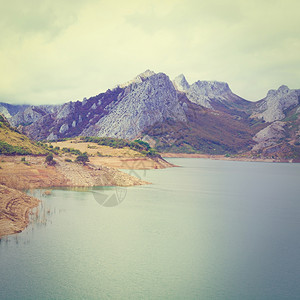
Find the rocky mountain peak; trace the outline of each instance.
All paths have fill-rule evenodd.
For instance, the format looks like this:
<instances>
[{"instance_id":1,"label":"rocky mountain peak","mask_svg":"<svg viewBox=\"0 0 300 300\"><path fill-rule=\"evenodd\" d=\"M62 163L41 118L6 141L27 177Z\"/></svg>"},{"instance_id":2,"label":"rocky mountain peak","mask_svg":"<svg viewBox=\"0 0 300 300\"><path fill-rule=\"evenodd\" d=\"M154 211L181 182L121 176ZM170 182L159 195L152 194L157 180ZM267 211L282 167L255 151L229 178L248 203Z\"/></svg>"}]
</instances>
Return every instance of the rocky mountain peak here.
<instances>
[{"instance_id":1,"label":"rocky mountain peak","mask_svg":"<svg viewBox=\"0 0 300 300\"><path fill-rule=\"evenodd\" d=\"M181 74L177 76L173 81L173 83L175 87L177 90L182 92L187 91L190 87L190 86L185 77L183 74Z\"/></svg>"},{"instance_id":2,"label":"rocky mountain peak","mask_svg":"<svg viewBox=\"0 0 300 300\"><path fill-rule=\"evenodd\" d=\"M213 81L198 81L193 84L193 85L197 87L198 91L203 95L209 96L212 97L216 96L220 96L223 94L231 91L227 83L223 82Z\"/></svg>"},{"instance_id":3,"label":"rocky mountain peak","mask_svg":"<svg viewBox=\"0 0 300 300\"><path fill-rule=\"evenodd\" d=\"M278 88L278 92L285 93L289 93L290 89L289 90L288 86L284 85L282 85Z\"/></svg>"},{"instance_id":4,"label":"rocky mountain peak","mask_svg":"<svg viewBox=\"0 0 300 300\"><path fill-rule=\"evenodd\" d=\"M138 75L133 79L123 84L118 85L118 87L123 88L124 88L136 83L136 84L141 83L149 77L156 74L155 72L148 69L142 73Z\"/></svg>"},{"instance_id":5,"label":"rocky mountain peak","mask_svg":"<svg viewBox=\"0 0 300 300\"><path fill-rule=\"evenodd\" d=\"M205 107L213 109L214 104L222 102L232 102L237 96L232 93L227 83L223 82L213 81L201 81L199 80L191 85L187 91L186 91L188 99L193 102L201 105Z\"/></svg>"},{"instance_id":6,"label":"rocky mountain peak","mask_svg":"<svg viewBox=\"0 0 300 300\"><path fill-rule=\"evenodd\" d=\"M286 85L282 85L276 90L270 90L267 94L266 98L265 98L257 104L256 112L254 115L255 117L262 118L267 122L272 122L277 120L281 120L285 118L285 110L292 108L299 104L298 94L298 90L289 89Z\"/></svg>"},{"instance_id":7,"label":"rocky mountain peak","mask_svg":"<svg viewBox=\"0 0 300 300\"><path fill-rule=\"evenodd\" d=\"M146 78L151 76L155 74L155 72L151 70L147 69L147 70L137 76L137 77Z\"/></svg>"}]
</instances>

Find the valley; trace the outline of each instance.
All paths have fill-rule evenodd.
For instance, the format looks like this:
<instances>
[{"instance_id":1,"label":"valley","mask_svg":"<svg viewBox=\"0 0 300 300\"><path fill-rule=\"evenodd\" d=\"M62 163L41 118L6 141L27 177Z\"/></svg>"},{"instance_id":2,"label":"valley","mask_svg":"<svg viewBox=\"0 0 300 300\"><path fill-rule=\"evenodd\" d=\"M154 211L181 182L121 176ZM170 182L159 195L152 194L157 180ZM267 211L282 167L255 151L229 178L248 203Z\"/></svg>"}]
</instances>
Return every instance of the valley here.
<instances>
[{"instance_id":1,"label":"valley","mask_svg":"<svg viewBox=\"0 0 300 300\"><path fill-rule=\"evenodd\" d=\"M172 82L166 74L148 70L125 83L92 97L57 105L16 105L0 102L0 166L1 202L0 221L3 228L12 228L13 215L24 223L28 223L28 208L37 205L37 201L21 192L27 189L61 187L129 186L149 184L143 180L119 171L123 169L158 169L175 167L162 158L182 157L205 158L220 160L258 161L275 162L300 162L300 89L290 89L283 85L276 90L268 91L266 97L256 102L248 101L233 93L227 83L214 81L199 81L189 84L183 75L179 75ZM13 196L19 208L12 212L8 210ZM4 232L18 232L22 226Z\"/></svg>"},{"instance_id":2,"label":"valley","mask_svg":"<svg viewBox=\"0 0 300 300\"><path fill-rule=\"evenodd\" d=\"M15 106L4 103L0 103L0 110L5 114L11 125L35 141L49 141L54 142L65 138L88 137L105 137L126 139L131 141L137 139L147 142L154 148L161 153L165 152L216 155L229 155L253 157L261 159L272 159L276 161L298 161L300 157L300 108L299 101L300 89L290 89L284 85L280 86L277 90L270 90L266 93L266 97L256 102L249 101L233 93L227 83L215 81L196 81L190 85L182 74L172 80L164 73L157 73L147 70L131 80L97 95L82 100L72 101L59 105L21 105Z\"/></svg>"}]
</instances>

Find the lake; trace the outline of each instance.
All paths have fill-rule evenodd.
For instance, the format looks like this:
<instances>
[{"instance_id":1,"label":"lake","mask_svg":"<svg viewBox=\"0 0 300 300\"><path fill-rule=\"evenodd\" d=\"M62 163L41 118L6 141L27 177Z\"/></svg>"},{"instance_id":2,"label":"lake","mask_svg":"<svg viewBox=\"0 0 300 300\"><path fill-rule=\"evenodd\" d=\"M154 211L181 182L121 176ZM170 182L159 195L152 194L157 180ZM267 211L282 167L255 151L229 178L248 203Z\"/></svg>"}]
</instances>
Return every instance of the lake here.
<instances>
[{"instance_id":1,"label":"lake","mask_svg":"<svg viewBox=\"0 0 300 300\"><path fill-rule=\"evenodd\" d=\"M32 221L29 227L22 233L2 239L0 245L0 299L231 299L257 299L300 299L300 164L286 164L221 161L201 159L173 159L167 160L182 167L159 170L129 171L154 184L127 188L102 188L69 190L53 189L51 195L45 196L41 190L30 191L43 200L39 210L31 216Z\"/></svg>"}]
</instances>

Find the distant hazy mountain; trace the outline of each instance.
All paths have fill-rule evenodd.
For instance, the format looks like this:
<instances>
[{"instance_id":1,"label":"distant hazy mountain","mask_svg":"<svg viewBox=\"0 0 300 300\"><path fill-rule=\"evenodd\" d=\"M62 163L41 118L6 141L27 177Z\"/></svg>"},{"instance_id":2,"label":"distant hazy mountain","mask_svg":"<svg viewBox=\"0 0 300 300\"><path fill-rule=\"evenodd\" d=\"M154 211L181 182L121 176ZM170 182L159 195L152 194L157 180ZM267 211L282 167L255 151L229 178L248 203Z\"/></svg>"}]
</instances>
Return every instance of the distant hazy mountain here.
<instances>
[{"instance_id":1,"label":"distant hazy mountain","mask_svg":"<svg viewBox=\"0 0 300 300\"><path fill-rule=\"evenodd\" d=\"M30 106L28 105L13 105L6 103L0 102L0 113L6 117L6 118L10 118L18 113L18 112L23 110Z\"/></svg>"},{"instance_id":2,"label":"distant hazy mountain","mask_svg":"<svg viewBox=\"0 0 300 300\"><path fill-rule=\"evenodd\" d=\"M190 85L182 74L171 81L166 74L148 70L133 79L112 89L83 101L69 102L59 106L36 106L14 107L7 104L0 104L0 111L7 115L11 123L32 138L39 140L51 140L82 135L89 136L107 136L131 139L140 138L146 140L161 151L184 152L225 153L235 153L248 151L249 155L255 155L297 157L300 143L300 108L299 104L300 90L291 90L285 86L280 87L277 91L271 90L264 99L257 102L250 102L233 93L227 83L212 81L198 81ZM282 149L277 145L285 145L285 154L282 154Z\"/></svg>"}]
</instances>

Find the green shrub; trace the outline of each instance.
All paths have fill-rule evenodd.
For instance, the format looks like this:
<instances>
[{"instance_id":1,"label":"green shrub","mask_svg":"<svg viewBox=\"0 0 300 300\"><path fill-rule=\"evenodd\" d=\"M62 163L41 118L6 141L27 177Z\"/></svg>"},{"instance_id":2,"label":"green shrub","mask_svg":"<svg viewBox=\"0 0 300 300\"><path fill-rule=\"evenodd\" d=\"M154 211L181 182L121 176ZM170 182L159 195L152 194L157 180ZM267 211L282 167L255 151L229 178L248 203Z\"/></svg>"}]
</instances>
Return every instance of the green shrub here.
<instances>
[{"instance_id":1,"label":"green shrub","mask_svg":"<svg viewBox=\"0 0 300 300\"><path fill-rule=\"evenodd\" d=\"M153 148L152 149L148 143L141 140L128 141L128 140L116 138L104 137L80 137L81 142L94 143L98 143L96 144L101 145L108 146L114 148L123 148L128 147L131 149L141 153L150 157L157 156L158 156L158 153ZM92 148L92 146L88 145L88 148Z\"/></svg>"},{"instance_id":2,"label":"green shrub","mask_svg":"<svg viewBox=\"0 0 300 300\"><path fill-rule=\"evenodd\" d=\"M51 166L55 165L56 163L57 162L53 159L53 155L51 154L49 154L46 156L45 163Z\"/></svg>"},{"instance_id":3,"label":"green shrub","mask_svg":"<svg viewBox=\"0 0 300 300\"><path fill-rule=\"evenodd\" d=\"M72 148L68 148L64 147L63 149L62 147L62 151L65 153L70 153L76 155L82 155L82 152L80 150Z\"/></svg>"},{"instance_id":4,"label":"green shrub","mask_svg":"<svg viewBox=\"0 0 300 300\"><path fill-rule=\"evenodd\" d=\"M89 159L86 153L81 154L83 155L79 155L77 156L75 161L78 163L81 163L85 165L89 160Z\"/></svg>"}]
</instances>

